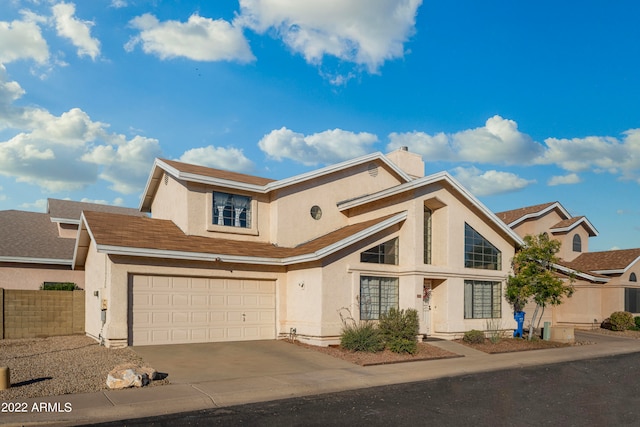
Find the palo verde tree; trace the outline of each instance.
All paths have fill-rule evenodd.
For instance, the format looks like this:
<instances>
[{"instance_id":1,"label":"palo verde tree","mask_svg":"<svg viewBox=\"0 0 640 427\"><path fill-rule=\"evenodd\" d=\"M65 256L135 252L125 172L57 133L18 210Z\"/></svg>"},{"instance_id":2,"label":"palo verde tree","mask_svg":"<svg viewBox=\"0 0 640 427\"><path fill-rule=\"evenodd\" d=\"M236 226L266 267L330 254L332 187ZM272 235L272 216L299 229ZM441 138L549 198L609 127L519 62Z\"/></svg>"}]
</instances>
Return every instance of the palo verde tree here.
<instances>
[{"instance_id":1,"label":"palo verde tree","mask_svg":"<svg viewBox=\"0 0 640 427\"><path fill-rule=\"evenodd\" d=\"M573 277L569 277L566 281L556 275L553 266L560 260L557 256L561 246L559 241L550 239L545 232L538 235L528 235L524 237L524 246L517 252L512 260L512 266L513 274L508 276L506 291L506 297L509 303L514 307L514 311L521 311L531 298L536 305L531 321L529 332L529 339L532 339L534 325L540 308L542 308L540 319L547 305L560 305L564 296L571 297L574 291L573 282Z\"/></svg>"}]
</instances>

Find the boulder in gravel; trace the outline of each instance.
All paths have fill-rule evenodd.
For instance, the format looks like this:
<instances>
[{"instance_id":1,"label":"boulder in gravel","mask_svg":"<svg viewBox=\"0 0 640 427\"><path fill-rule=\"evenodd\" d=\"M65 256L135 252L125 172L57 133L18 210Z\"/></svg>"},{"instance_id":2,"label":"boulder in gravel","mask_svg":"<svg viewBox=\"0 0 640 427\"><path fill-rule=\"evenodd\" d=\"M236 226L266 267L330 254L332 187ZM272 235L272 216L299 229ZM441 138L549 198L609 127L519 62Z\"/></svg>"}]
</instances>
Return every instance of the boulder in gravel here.
<instances>
[{"instance_id":1,"label":"boulder in gravel","mask_svg":"<svg viewBox=\"0 0 640 427\"><path fill-rule=\"evenodd\" d=\"M108 374L106 382L108 388L113 389L121 389L133 387L142 387L148 385L150 381L154 380L157 375L156 371L152 368L148 367L140 367L133 364L125 364L117 366Z\"/></svg>"}]
</instances>

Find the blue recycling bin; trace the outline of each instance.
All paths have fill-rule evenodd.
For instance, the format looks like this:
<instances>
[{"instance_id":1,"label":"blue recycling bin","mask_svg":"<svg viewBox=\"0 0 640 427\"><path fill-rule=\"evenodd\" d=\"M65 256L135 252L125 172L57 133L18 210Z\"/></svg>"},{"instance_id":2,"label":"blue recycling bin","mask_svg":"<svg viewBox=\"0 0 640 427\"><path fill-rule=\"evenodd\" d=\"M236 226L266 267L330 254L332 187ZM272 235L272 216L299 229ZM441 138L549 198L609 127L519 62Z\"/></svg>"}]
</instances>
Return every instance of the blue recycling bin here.
<instances>
[{"instance_id":1,"label":"blue recycling bin","mask_svg":"<svg viewBox=\"0 0 640 427\"><path fill-rule=\"evenodd\" d=\"M523 327L525 315L526 313L522 311L516 311L518 312L514 312L514 318L517 323L517 329L514 331L513 336L522 338L523 336Z\"/></svg>"}]
</instances>

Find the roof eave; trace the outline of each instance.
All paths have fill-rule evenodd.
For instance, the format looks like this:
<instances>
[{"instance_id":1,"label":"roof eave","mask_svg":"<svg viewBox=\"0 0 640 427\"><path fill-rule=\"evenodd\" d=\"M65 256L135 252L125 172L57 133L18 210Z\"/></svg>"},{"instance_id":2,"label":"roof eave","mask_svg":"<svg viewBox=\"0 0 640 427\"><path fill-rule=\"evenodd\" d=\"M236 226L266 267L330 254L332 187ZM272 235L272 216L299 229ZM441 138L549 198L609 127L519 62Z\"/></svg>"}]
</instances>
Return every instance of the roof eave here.
<instances>
[{"instance_id":1,"label":"roof eave","mask_svg":"<svg viewBox=\"0 0 640 427\"><path fill-rule=\"evenodd\" d=\"M208 253L142 248L126 247L111 245L95 245L98 252L113 255L159 258L164 258L199 261L252 264L283 266L315 261L319 260L389 227L405 220L408 212L402 212L394 216L334 243L315 251L290 257L277 258L273 257L258 257L231 255L219 253ZM91 231L87 228L87 233Z\"/></svg>"},{"instance_id":2,"label":"roof eave","mask_svg":"<svg viewBox=\"0 0 640 427\"><path fill-rule=\"evenodd\" d=\"M13 263L41 264L50 265L65 265L72 266L73 259L65 259L45 258L23 257L4 256L0 256L0 262Z\"/></svg>"}]
</instances>

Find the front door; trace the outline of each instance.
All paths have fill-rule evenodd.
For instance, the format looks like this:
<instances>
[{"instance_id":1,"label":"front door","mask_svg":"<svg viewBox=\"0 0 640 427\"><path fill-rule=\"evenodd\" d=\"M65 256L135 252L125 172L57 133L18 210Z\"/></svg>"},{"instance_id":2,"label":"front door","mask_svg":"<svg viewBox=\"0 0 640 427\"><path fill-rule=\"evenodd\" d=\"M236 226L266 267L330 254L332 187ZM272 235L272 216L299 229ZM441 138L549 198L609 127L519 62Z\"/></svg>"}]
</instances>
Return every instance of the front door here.
<instances>
[{"instance_id":1,"label":"front door","mask_svg":"<svg viewBox=\"0 0 640 427\"><path fill-rule=\"evenodd\" d=\"M423 286L423 330L427 335L431 335L431 307L432 285L432 281L429 279L424 279Z\"/></svg>"}]
</instances>

